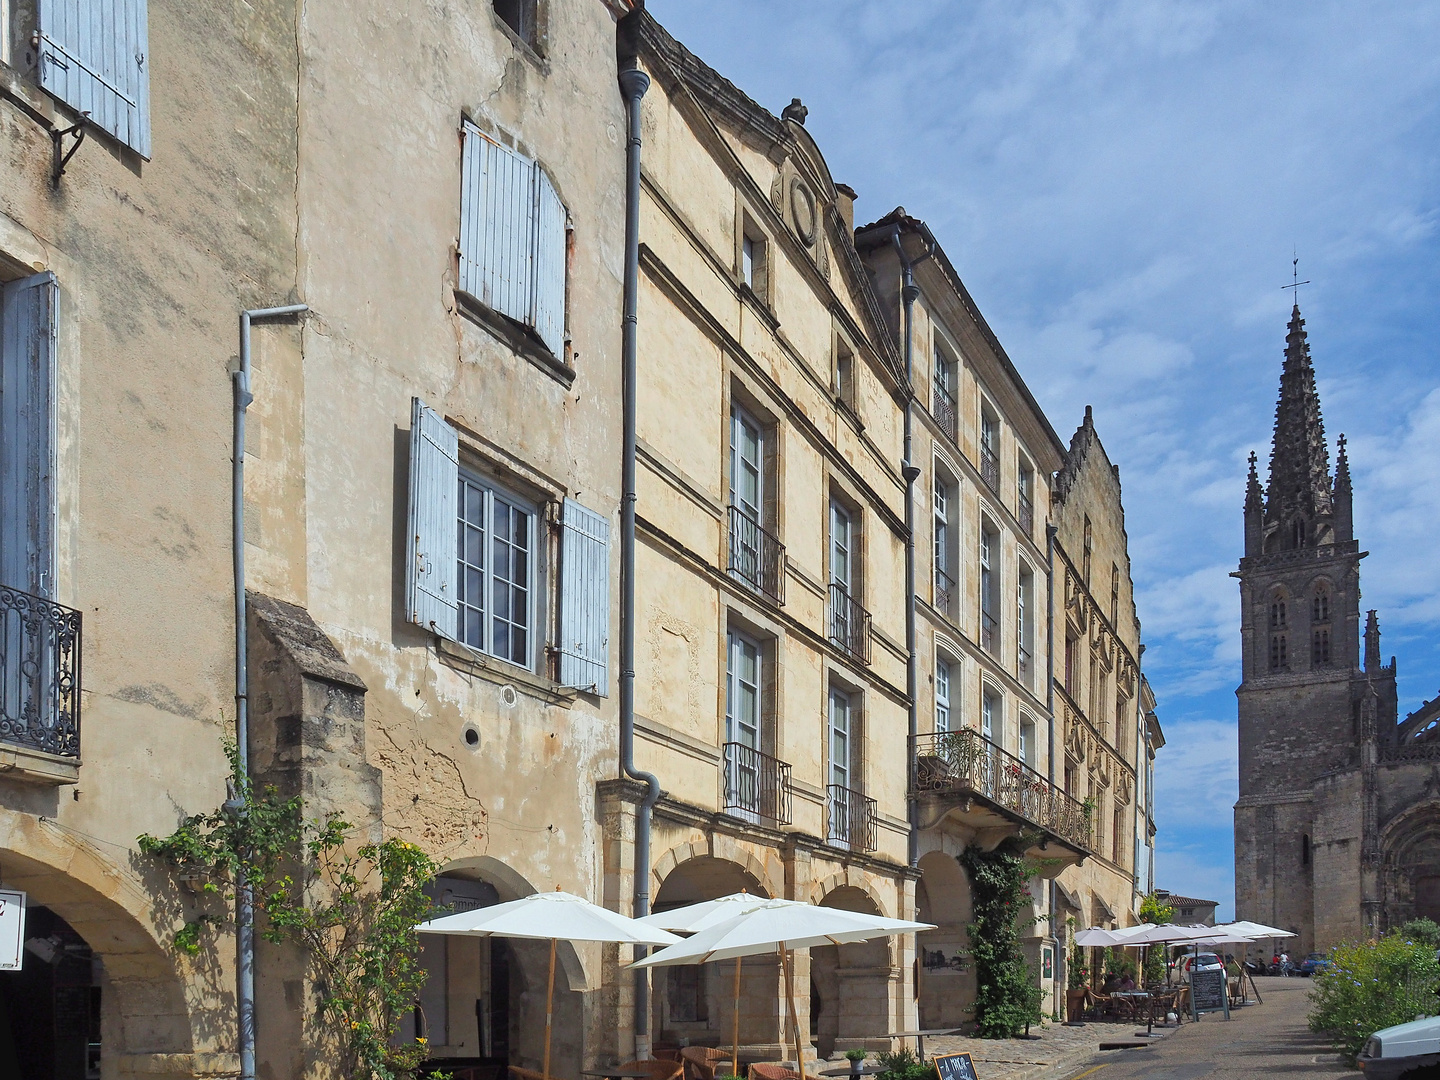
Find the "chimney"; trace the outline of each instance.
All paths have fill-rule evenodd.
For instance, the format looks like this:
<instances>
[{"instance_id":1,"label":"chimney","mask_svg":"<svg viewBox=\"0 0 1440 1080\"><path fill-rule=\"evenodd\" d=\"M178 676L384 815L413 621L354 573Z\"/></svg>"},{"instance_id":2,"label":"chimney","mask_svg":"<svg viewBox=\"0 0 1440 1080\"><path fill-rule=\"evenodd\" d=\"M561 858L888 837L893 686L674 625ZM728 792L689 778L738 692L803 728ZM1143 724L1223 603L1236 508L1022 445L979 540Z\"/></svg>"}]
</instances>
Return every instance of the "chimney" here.
<instances>
[{"instance_id":1,"label":"chimney","mask_svg":"<svg viewBox=\"0 0 1440 1080\"><path fill-rule=\"evenodd\" d=\"M836 183L837 197L837 209L846 227L847 235L853 238L854 230L854 203L858 195L848 184Z\"/></svg>"}]
</instances>

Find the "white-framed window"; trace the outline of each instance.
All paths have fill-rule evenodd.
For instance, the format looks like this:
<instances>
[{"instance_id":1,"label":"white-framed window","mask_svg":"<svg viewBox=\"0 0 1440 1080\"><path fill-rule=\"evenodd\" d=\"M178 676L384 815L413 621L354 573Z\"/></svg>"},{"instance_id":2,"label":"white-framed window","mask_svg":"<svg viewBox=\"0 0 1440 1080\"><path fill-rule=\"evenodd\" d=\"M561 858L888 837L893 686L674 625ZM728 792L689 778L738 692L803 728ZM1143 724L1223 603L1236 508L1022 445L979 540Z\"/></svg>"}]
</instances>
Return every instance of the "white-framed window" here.
<instances>
[{"instance_id":1,"label":"white-framed window","mask_svg":"<svg viewBox=\"0 0 1440 1080\"><path fill-rule=\"evenodd\" d=\"M1018 757L1028 766L1034 769L1036 760L1036 724L1027 716L1023 714L1019 725L1018 748Z\"/></svg>"},{"instance_id":2,"label":"white-framed window","mask_svg":"<svg viewBox=\"0 0 1440 1080\"><path fill-rule=\"evenodd\" d=\"M851 695L837 688L831 687L829 699L830 783L845 788L852 788L852 710Z\"/></svg>"},{"instance_id":3,"label":"white-framed window","mask_svg":"<svg viewBox=\"0 0 1440 1080\"><path fill-rule=\"evenodd\" d=\"M742 228L740 240L740 273L742 282L763 303L768 302L768 245L763 233L747 215L742 220Z\"/></svg>"},{"instance_id":4,"label":"white-framed window","mask_svg":"<svg viewBox=\"0 0 1440 1080\"><path fill-rule=\"evenodd\" d=\"M952 706L952 695L958 691L958 685L954 679L957 666L941 655L937 654L935 666L935 720L934 724L936 732L948 732L952 730L952 708L960 703L955 700Z\"/></svg>"},{"instance_id":5,"label":"white-framed window","mask_svg":"<svg viewBox=\"0 0 1440 1080\"><path fill-rule=\"evenodd\" d=\"M547 568L548 545L539 504L459 465L459 436L443 416L416 398L412 400L406 587L407 620L439 636L538 673L543 652L547 583L558 579L556 677L559 684L603 695L608 694L609 572L609 518L567 497L560 502L558 567Z\"/></svg>"},{"instance_id":6,"label":"white-framed window","mask_svg":"<svg viewBox=\"0 0 1440 1080\"><path fill-rule=\"evenodd\" d=\"M742 633L733 630L728 633L727 701L725 740L757 751L761 749L761 719L763 651L758 641Z\"/></svg>"},{"instance_id":7,"label":"white-framed window","mask_svg":"<svg viewBox=\"0 0 1440 1080\"><path fill-rule=\"evenodd\" d=\"M936 609L953 617L958 583L954 555L954 529L951 519L955 502L953 489L937 471L934 480L933 490L934 536L933 554L934 564L934 592Z\"/></svg>"},{"instance_id":8,"label":"white-framed window","mask_svg":"<svg viewBox=\"0 0 1440 1080\"><path fill-rule=\"evenodd\" d=\"M1022 684L1033 689L1034 664L1033 660L1034 640L1034 574L1022 560L1017 578L1016 602L1017 622L1016 630L1017 650L1017 674Z\"/></svg>"},{"instance_id":9,"label":"white-framed window","mask_svg":"<svg viewBox=\"0 0 1440 1080\"><path fill-rule=\"evenodd\" d=\"M982 648L996 656L1000 655L999 614L999 535L987 521L982 521L980 537L980 639Z\"/></svg>"},{"instance_id":10,"label":"white-framed window","mask_svg":"<svg viewBox=\"0 0 1440 1080\"><path fill-rule=\"evenodd\" d=\"M463 121L461 208L459 247L459 289L491 309L531 330L555 357L564 359L568 214L550 178L540 164L493 139L468 120Z\"/></svg>"},{"instance_id":11,"label":"white-framed window","mask_svg":"<svg viewBox=\"0 0 1440 1080\"><path fill-rule=\"evenodd\" d=\"M832 583L840 585L845 591L853 596L855 562L853 517L850 510L833 498L830 503L830 578Z\"/></svg>"},{"instance_id":12,"label":"white-framed window","mask_svg":"<svg viewBox=\"0 0 1440 1080\"><path fill-rule=\"evenodd\" d=\"M534 665L535 587L537 515L534 507L462 469L457 480L457 571L458 639L471 648L530 670Z\"/></svg>"},{"instance_id":13,"label":"white-framed window","mask_svg":"<svg viewBox=\"0 0 1440 1080\"><path fill-rule=\"evenodd\" d=\"M999 745L998 733L1002 731L1002 707L999 695L987 687L982 690L981 713L981 734L987 740Z\"/></svg>"},{"instance_id":14,"label":"white-framed window","mask_svg":"<svg viewBox=\"0 0 1440 1080\"><path fill-rule=\"evenodd\" d=\"M731 411L730 483L730 503L753 522L760 522L763 492L763 449L764 435L762 425L737 404Z\"/></svg>"}]
</instances>

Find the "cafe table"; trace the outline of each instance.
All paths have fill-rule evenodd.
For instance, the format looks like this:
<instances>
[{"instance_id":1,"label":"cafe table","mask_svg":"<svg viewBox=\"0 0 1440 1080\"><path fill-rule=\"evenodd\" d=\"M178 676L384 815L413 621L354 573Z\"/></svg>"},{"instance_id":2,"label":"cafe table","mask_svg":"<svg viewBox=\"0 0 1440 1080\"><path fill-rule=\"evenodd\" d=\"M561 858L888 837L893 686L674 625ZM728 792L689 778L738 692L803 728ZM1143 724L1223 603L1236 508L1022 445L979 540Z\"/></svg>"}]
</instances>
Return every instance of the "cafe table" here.
<instances>
[{"instance_id":1,"label":"cafe table","mask_svg":"<svg viewBox=\"0 0 1440 1080\"><path fill-rule=\"evenodd\" d=\"M819 1076L832 1077L841 1077L855 1075L867 1076L886 1071L886 1067L878 1064L866 1064L855 1070L848 1066L834 1068L820 1072Z\"/></svg>"},{"instance_id":2,"label":"cafe table","mask_svg":"<svg viewBox=\"0 0 1440 1080\"><path fill-rule=\"evenodd\" d=\"M582 1070L579 1075L596 1080L642 1080L652 1075L651 1071L642 1069L618 1067Z\"/></svg>"},{"instance_id":3,"label":"cafe table","mask_svg":"<svg viewBox=\"0 0 1440 1080\"><path fill-rule=\"evenodd\" d=\"M923 1038L928 1037L950 1036L963 1034L963 1028L947 1028L943 1029L929 1029L892 1032L887 1034L887 1038L915 1038L917 1042L917 1055L923 1063L925 1058L923 1044Z\"/></svg>"}]
</instances>

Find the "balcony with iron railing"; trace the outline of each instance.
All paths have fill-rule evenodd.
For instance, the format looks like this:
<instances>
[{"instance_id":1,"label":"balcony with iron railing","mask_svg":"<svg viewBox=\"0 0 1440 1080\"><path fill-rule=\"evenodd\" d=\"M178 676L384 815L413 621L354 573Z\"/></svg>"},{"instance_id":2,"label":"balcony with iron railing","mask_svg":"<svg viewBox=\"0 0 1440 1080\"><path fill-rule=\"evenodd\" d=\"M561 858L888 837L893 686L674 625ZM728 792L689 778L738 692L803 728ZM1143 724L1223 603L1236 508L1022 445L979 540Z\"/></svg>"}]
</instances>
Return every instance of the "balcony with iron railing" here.
<instances>
[{"instance_id":1,"label":"balcony with iron railing","mask_svg":"<svg viewBox=\"0 0 1440 1080\"><path fill-rule=\"evenodd\" d=\"M1018 493L1017 502L1017 519L1022 530L1027 537L1033 538L1034 522L1034 514L1033 503L1026 491L1022 488Z\"/></svg>"},{"instance_id":2,"label":"balcony with iron railing","mask_svg":"<svg viewBox=\"0 0 1440 1080\"><path fill-rule=\"evenodd\" d=\"M994 449L988 444L982 441L980 445L980 471L982 479L990 489L998 494L1000 483L999 459Z\"/></svg>"},{"instance_id":3,"label":"balcony with iron railing","mask_svg":"<svg viewBox=\"0 0 1440 1080\"><path fill-rule=\"evenodd\" d=\"M726 812L753 822L774 825L789 825L792 821L791 765L741 743L729 742L723 744L724 783L723 807Z\"/></svg>"},{"instance_id":4,"label":"balcony with iron railing","mask_svg":"<svg viewBox=\"0 0 1440 1080\"><path fill-rule=\"evenodd\" d=\"M982 608L980 615L980 640L981 646L985 651L994 655L998 655L999 649L999 624L995 617Z\"/></svg>"},{"instance_id":5,"label":"balcony with iron railing","mask_svg":"<svg viewBox=\"0 0 1440 1080\"><path fill-rule=\"evenodd\" d=\"M73 781L80 754L81 647L81 612L18 590L0 586L0 754L21 778L56 783Z\"/></svg>"},{"instance_id":6,"label":"balcony with iron railing","mask_svg":"<svg viewBox=\"0 0 1440 1080\"><path fill-rule=\"evenodd\" d=\"M848 591L840 582L831 582L830 587L830 641L860 663L870 664L870 635L871 615Z\"/></svg>"},{"instance_id":7,"label":"balcony with iron railing","mask_svg":"<svg viewBox=\"0 0 1440 1080\"><path fill-rule=\"evenodd\" d=\"M955 605L958 598L956 588L958 582L945 571L937 566L935 570L934 599L934 606L936 610L948 617L953 618L956 610Z\"/></svg>"},{"instance_id":8,"label":"balcony with iron railing","mask_svg":"<svg viewBox=\"0 0 1440 1080\"><path fill-rule=\"evenodd\" d=\"M1082 803L1068 795L1020 759L1002 750L973 729L912 736L911 794L915 797L942 800L945 811L969 815L977 827L983 827L988 819L1000 818L1023 827L1037 828L1074 850L1081 858L1093 852L1091 814Z\"/></svg>"},{"instance_id":9,"label":"balcony with iron railing","mask_svg":"<svg viewBox=\"0 0 1440 1080\"><path fill-rule=\"evenodd\" d=\"M784 604L785 570L785 549L775 536L763 528L759 522L733 504L729 509L728 571L778 604Z\"/></svg>"},{"instance_id":10,"label":"balcony with iron railing","mask_svg":"<svg viewBox=\"0 0 1440 1080\"><path fill-rule=\"evenodd\" d=\"M932 385L932 402L931 413L939 426L952 442L957 441L958 417L955 398L946 388L937 383Z\"/></svg>"},{"instance_id":11,"label":"balcony with iron railing","mask_svg":"<svg viewBox=\"0 0 1440 1080\"><path fill-rule=\"evenodd\" d=\"M833 784L827 786L827 842L845 847L852 851L865 852L876 850L878 813L876 800L848 787Z\"/></svg>"}]
</instances>

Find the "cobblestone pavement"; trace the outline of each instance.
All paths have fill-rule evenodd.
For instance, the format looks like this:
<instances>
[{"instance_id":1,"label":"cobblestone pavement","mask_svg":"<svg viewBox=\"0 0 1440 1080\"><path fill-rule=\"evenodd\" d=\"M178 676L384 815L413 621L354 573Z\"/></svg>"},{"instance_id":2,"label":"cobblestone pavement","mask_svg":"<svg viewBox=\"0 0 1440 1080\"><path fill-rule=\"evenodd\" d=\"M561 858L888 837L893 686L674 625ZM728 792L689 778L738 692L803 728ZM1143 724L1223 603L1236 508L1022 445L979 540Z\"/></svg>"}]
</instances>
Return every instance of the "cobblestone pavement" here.
<instances>
[{"instance_id":1,"label":"cobblestone pavement","mask_svg":"<svg viewBox=\"0 0 1440 1080\"><path fill-rule=\"evenodd\" d=\"M979 1080L1038 1080L1043 1077L1061 1077L1096 1053L1100 1043L1115 1040L1133 1041L1135 1031L1144 1031L1144 1025L1093 1022L1074 1027L1049 1022L1032 1030L1032 1039L995 1040L955 1037L933 1037L925 1040L926 1057L966 1051L971 1054Z\"/></svg>"},{"instance_id":2,"label":"cobblestone pavement","mask_svg":"<svg viewBox=\"0 0 1440 1080\"><path fill-rule=\"evenodd\" d=\"M1311 1078L1347 1077L1358 1080L1361 1074L1349 1068L1324 1040L1310 1033L1306 1024L1310 979L1260 978L1255 981L1265 1003L1234 1010L1230 1021L1209 1013L1199 1023L1187 1024L1153 1046L1135 1050L1096 1051L1084 1060L1049 1075L1076 1080L1230 1080L1296 1075ZM976 1070L981 1080L1016 1074Z\"/></svg>"}]
</instances>

